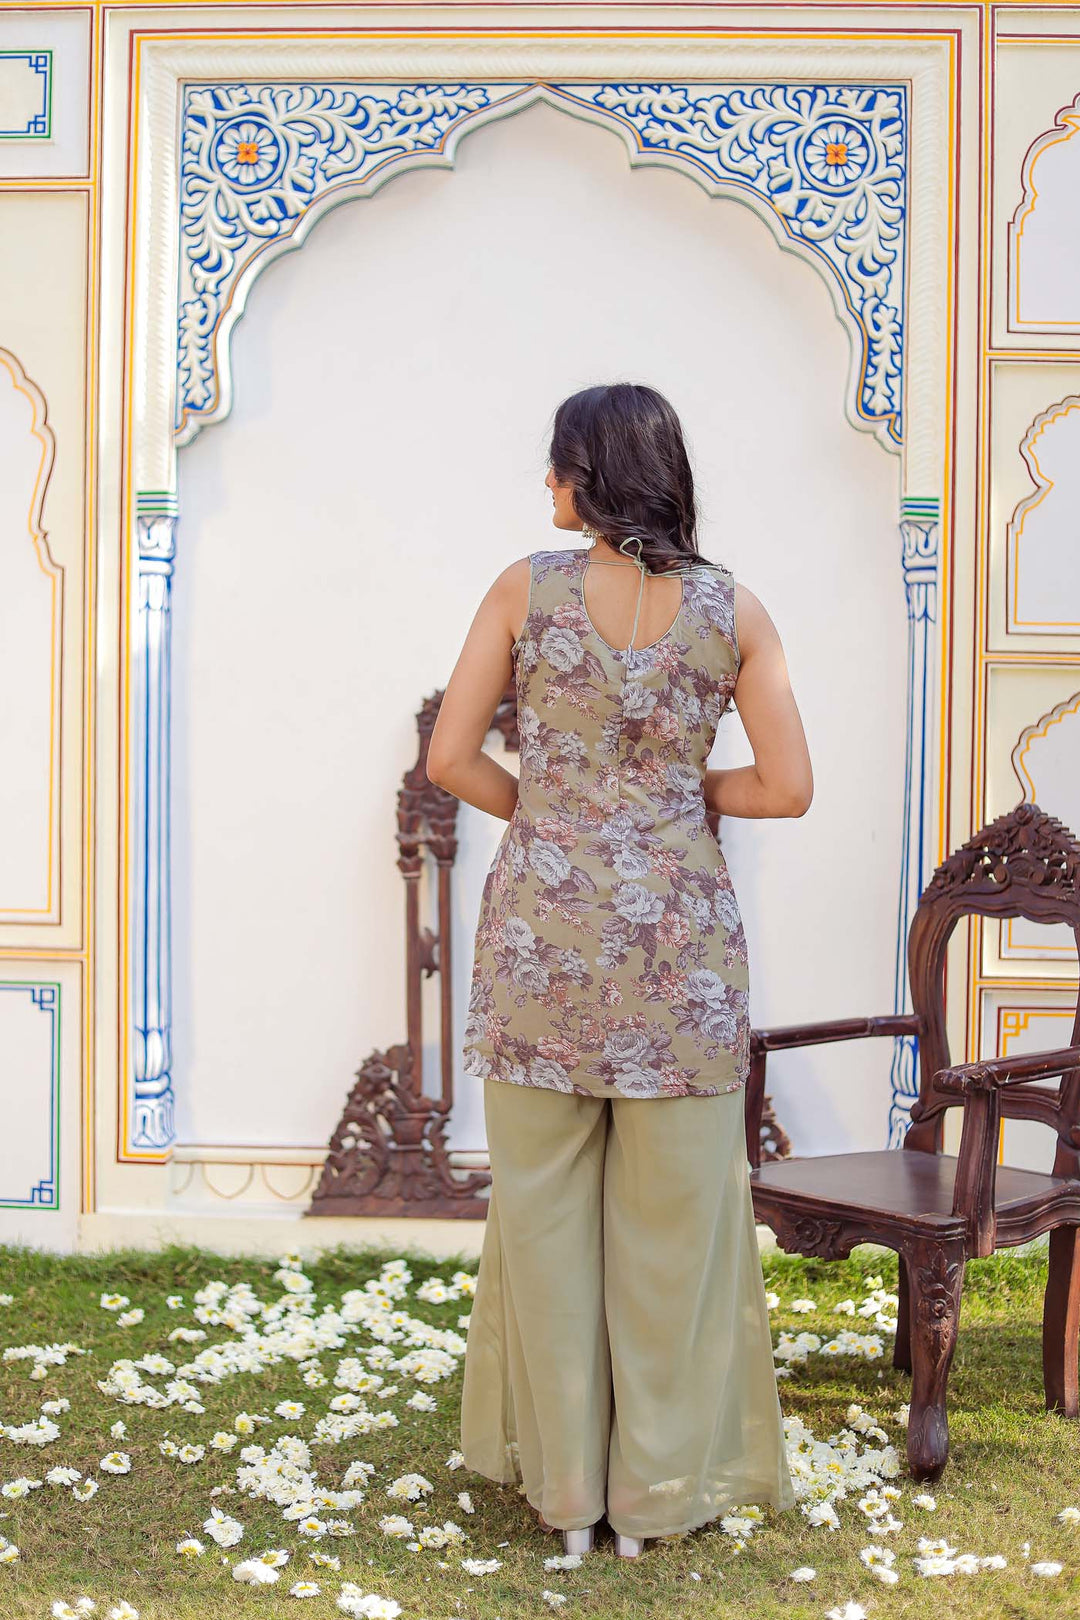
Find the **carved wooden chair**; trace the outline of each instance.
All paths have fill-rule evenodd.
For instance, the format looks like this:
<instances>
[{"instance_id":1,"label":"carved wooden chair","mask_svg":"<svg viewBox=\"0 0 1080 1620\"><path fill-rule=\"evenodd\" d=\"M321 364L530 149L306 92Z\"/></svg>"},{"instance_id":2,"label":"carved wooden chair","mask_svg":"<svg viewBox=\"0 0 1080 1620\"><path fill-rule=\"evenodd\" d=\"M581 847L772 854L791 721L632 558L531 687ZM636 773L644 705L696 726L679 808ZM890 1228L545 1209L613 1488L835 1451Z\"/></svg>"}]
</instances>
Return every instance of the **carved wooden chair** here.
<instances>
[{"instance_id":1,"label":"carved wooden chair","mask_svg":"<svg viewBox=\"0 0 1080 1620\"><path fill-rule=\"evenodd\" d=\"M913 1013L753 1031L752 1066L745 1098L750 1179L756 1217L771 1226L783 1250L830 1259L844 1258L860 1241L882 1243L899 1253L899 1309L893 1365L912 1372L906 1459L915 1480L938 1479L948 1460L947 1377L955 1345L966 1260L1049 1233L1049 1270L1043 1312L1043 1376L1046 1408L1077 1417L1080 1286L1080 997L1069 1047L949 1067L944 1008L944 969L947 942L959 918L971 914L1067 923L1080 949L1080 845L1064 825L1026 801L972 837L938 867L922 895L909 930L907 952ZM754 1157L768 1052L863 1036L916 1036L920 1085L901 1148L781 1159L762 1164ZM1043 1122L1055 1132L1056 1150L1049 1174L997 1163L1001 1116ZM942 1153L945 1110L958 1105L964 1110L958 1156ZM1060 1076L1056 1087L1033 1083Z\"/></svg>"}]
</instances>

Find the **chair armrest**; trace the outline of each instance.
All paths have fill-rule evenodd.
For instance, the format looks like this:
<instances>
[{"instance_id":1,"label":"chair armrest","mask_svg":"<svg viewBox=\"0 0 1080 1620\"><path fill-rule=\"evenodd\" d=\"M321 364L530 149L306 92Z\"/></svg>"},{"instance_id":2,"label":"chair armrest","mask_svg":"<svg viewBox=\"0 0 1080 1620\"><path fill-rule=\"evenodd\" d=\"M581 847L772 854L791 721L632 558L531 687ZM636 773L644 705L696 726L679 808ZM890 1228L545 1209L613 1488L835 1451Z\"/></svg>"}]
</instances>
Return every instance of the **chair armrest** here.
<instances>
[{"instance_id":1,"label":"chair armrest","mask_svg":"<svg viewBox=\"0 0 1080 1620\"><path fill-rule=\"evenodd\" d=\"M760 1129L764 1098L765 1072L768 1052L865 1037L907 1034L918 1035L922 1032L922 1021L916 1013L906 1013L876 1017L826 1020L808 1024L751 1030L750 1041L751 1064L746 1089L744 1116L748 1161L754 1169L760 1165Z\"/></svg>"},{"instance_id":2,"label":"chair armrest","mask_svg":"<svg viewBox=\"0 0 1080 1620\"><path fill-rule=\"evenodd\" d=\"M1064 1048L979 1061L945 1068L934 1074L934 1085L940 1090L966 1098L973 1090L1022 1083L1026 1081L1058 1075L1080 1066L1080 1046Z\"/></svg>"},{"instance_id":3,"label":"chair armrest","mask_svg":"<svg viewBox=\"0 0 1080 1620\"><path fill-rule=\"evenodd\" d=\"M826 1020L803 1025L784 1026L751 1030L751 1050L765 1052L843 1040L904 1034L920 1034L922 1029L921 1019L914 1012L876 1017Z\"/></svg>"},{"instance_id":4,"label":"chair armrest","mask_svg":"<svg viewBox=\"0 0 1080 1620\"><path fill-rule=\"evenodd\" d=\"M1001 1090L1006 1086L1061 1074L1080 1067L1080 1046L1076 1046L957 1065L936 1071L933 1081L935 1088L963 1099L963 1124L955 1179L952 1212L966 1218L972 1254L978 1257L990 1256L996 1247L995 1185L1001 1114Z\"/></svg>"}]
</instances>

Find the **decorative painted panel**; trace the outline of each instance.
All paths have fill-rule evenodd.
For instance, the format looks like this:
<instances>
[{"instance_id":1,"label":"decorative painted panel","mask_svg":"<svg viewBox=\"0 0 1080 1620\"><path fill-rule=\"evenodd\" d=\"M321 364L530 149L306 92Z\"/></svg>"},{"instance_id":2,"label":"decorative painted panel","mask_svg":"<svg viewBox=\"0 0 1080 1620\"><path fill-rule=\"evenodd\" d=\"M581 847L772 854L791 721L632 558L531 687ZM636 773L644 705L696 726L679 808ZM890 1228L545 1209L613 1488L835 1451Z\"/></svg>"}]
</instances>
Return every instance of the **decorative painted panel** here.
<instances>
[{"instance_id":1,"label":"decorative painted panel","mask_svg":"<svg viewBox=\"0 0 1080 1620\"><path fill-rule=\"evenodd\" d=\"M1057 667L1052 661L1026 663L1014 660L990 670L986 695L989 741L985 790L988 820L1022 800L1034 801L1080 836L1080 683L1076 666ZM1059 982L1077 974L1076 948L1071 931L1063 924L1039 924L1016 918L984 922L982 930L981 972L996 980L1020 975Z\"/></svg>"},{"instance_id":2,"label":"decorative painted panel","mask_svg":"<svg viewBox=\"0 0 1080 1620\"><path fill-rule=\"evenodd\" d=\"M30 3L4 7L0 24L0 179L88 178L90 166L90 103L93 56L91 37L95 7L89 3L54 6ZM9 325L0 340L18 348L19 341Z\"/></svg>"},{"instance_id":3,"label":"decorative painted panel","mask_svg":"<svg viewBox=\"0 0 1080 1620\"><path fill-rule=\"evenodd\" d=\"M1077 512L1080 507L1080 397L1071 395L1044 410L1030 426L1019 447L1036 489L1018 505L1008 526L1007 559L1007 630L1046 635L1080 632L1080 546L1077 542Z\"/></svg>"},{"instance_id":4,"label":"decorative painted panel","mask_svg":"<svg viewBox=\"0 0 1080 1620\"><path fill-rule=\"evenodd\" d=\"M1029 149L1022 171L1023 199L1010 226L1010 324L1016 331L1033 330L1048 333L1074 333L1080 330L1080 213L1075 206L1080 180L1080 96L1057 114L1054 128L1042 135Z\"/></svg>"},{"instance_id":5,"label":"decorative painted panel","mask_svg":"<svg viewBox=\"0 0 1080 1620\"><path fill-rule=\"evenodd\" d=\"M0 51L0 140L49 140L52 133L52 113L53 55L51 50L25 50L21 51Z\"/></svg>"},{"instance_id":6,"label":"decorative painted panel","mask_svg":"<svg viewBox=\"0 0 1080 1620\"><path fill-rule=\"evenodd\" d=\"M59 1209L60 1025L61 987L57 982L27 983L0 978L0 1069L5 1077L5 1129L0 1135L0 1209L53 1210Z\"/></svg>"},{"instance_id":7,"label":"decorative painted panel","mask_svg":"<svg viewBox=\"0 0 1080 1620\"><path fill-rule=\"evenodd\" d=\"M230 387L225 345L253 277L274 252L298 245L317 213L349 194L366 194L393 174L420 163L452 164L454 146L468 128L538 97L621 130L633 162L665 162L685 169L711 191L752 197L772 214L778 233L824 266L857 346L852 416L896 445L901 441L907 179L907 93L903 84L689 85L597 82L542 84L189 84L183 87L177 412L178 443L189 442L200 426L228 412Z\"/></svg>"},{"instance_id":8,"label":"decorative painted panel","mask_svg":"<svg viewBox=\"0 0 1080 1620\"><path fill-rule=\"evenodd\" d=\"M4 789L0 807L0 923L56 922L59 917L60 804L60 686L63 621L63 570L53 561L42 525L42 508L54 464L55 443L42 394L12 353L0 348L0 695L0 757L4 765Z\"/></svg>"}]
</instances>

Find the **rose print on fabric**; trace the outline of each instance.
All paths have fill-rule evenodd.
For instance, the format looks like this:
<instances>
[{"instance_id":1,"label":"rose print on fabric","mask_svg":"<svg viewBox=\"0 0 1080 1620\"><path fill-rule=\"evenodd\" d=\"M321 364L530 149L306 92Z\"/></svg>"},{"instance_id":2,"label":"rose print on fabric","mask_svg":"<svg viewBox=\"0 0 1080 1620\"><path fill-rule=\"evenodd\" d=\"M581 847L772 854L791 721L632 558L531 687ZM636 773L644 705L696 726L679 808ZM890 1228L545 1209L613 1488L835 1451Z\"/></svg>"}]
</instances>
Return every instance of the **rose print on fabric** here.
<instances>
[{"instance_id":1,"label":"rose print on fabric","mask_svg":"<svg viewBox=\"0 0 1080 1620\"><path fill-rule=\"evenodd\" d=\"M704 565L683 576L683 608L667 634L647 648L616 651L595 632L585 610L582 586L587 551L533 552L529 612L514 651L520 746L519 801L486 876L480 904L464 1039L465 1072L519 1084L590 1095L639 1097L713 1095L743 1086L749 1070L748 959L741 917L723 855L704 817L703 778L720 719L729 705L738 670L733 579L720 565Z\"/></svg>"}]
</instances>

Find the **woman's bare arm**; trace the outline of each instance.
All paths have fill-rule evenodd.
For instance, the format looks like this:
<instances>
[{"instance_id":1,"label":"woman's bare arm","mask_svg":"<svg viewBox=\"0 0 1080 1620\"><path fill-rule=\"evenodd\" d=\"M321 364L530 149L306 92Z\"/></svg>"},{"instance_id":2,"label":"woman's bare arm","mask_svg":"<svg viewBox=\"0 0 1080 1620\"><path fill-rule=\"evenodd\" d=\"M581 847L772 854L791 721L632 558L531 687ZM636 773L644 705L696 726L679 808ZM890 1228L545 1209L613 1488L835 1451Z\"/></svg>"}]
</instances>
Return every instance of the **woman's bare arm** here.
<instances>
[{"instance_id":1,"label":"woman's bare arm","mask_svg":"<svg viewBox=\"0 0 1080 1620\"><path fill-rule=\"evenodd\" d=\"M465 802L509 822L517 804L518 779L482 750L496 709L513 675L511 649L527 617L531 565L527 557L516 560L499 574L480 603L446 687L428 748L427 769L428 778Z\"/></svg>"},{"instance_id":2,"label":"woman's bare arm","mask_svg":"<svg viewBox=\"0 0 1080 1620\"><path fill-rule=\"evenodd\" d=\"M733 700L755 756L753 766L706 771L704 792L707 808L734 817L792 817L804 815L813 798L813 776L805 735L790 684L786 661L778 632L761 602L746 586L736 583L735 611L741 660Z\"/></svg>"}]
</instances>

